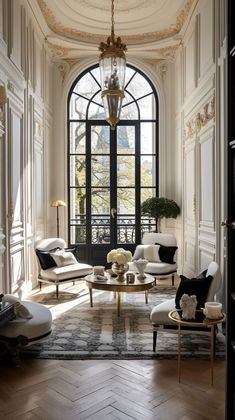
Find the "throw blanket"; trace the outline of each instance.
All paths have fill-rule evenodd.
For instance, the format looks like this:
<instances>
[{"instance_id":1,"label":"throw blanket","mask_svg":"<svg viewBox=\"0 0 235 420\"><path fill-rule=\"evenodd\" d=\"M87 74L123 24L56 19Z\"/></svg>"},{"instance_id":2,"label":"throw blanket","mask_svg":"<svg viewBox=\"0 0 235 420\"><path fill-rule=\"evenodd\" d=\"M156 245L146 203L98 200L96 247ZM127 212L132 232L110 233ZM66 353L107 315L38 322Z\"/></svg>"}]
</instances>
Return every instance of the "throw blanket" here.
<instances>
[{"instance_id":1,"label":"throw blanket","mask_svg":"<svg viewBox=\"0 0 235 420\"><path fill-rule=\"evenodd\" d=\"M14 305L14 312L16 317L21 318L27 319L31 319L33 316L27 308L21 302L18 298L12 295L8 294L7 294L2 297L2 302L7 302Z\"/></svg>"}]
</instances>

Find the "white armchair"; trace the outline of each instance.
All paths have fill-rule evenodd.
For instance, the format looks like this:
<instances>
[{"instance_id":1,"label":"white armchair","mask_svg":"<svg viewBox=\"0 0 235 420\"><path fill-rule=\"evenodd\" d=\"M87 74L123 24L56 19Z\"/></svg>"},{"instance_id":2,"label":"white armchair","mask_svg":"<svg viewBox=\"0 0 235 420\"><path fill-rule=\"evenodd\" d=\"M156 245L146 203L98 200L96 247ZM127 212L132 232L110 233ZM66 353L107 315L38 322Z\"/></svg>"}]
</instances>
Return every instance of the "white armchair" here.
<instances>
[{"instance_id":1,"label":"white armchair","mask_svg":"<svg viewBox=\"0 0 235 420\"><path fill-rule=\"evenodd\" d=\"M157 333L160 330L175 332L173 331L176 330L176 325L168 316L169 312L175 309L176 305L175 298L164 301L159 304L152 309L150 316L150 320L153 326L153 351L156 351ZM206 301L214 301L216 293L220 290L221 284L222 283L221 276L218 264L215 262L211 262L208 267L208 268L204 273L204 277L213 276L211 281L206 299ZM182 333L184 332L182 326ZM195 328L193 331L197 332ZM187 328L186 332L189 332Z\"/></svg>"},{"instance_id":2,"label":"white armchair","mask_svg":"<svg viewBox=\"0 0 235 420\"><path fill-rule=\"evenodd\" d=\"M87 275L92 273L92 266L90 265L78 262L75 257L69 249L66 249L66 242L61 238L48 238L35 242L35 250L38 262L39 271L38 278L41 291L41 284L42 282L56 285L56 295L58 299L59 284L65 283L69 281L74 281L83 279Z\"/></svg>"},{"instance_id":3,"label":"white armchair","mask_svg":"<svg viewBox=\"0 0 235 420\"><path fill-rule=\"evenodd\" d=\"M174 277L177 273L177 265L176 258L177 242L175 237L171 234L159 233L152 232L148 233L145 233L143 237L142 244L137 246L133 256L132 261L129 265L129 271L136 271L136 267L134 261L143 258L148 260L145 270L146 273L153 275L156 279L172 277L172 285L174 285Z\"/></svg>"}]
</instances>

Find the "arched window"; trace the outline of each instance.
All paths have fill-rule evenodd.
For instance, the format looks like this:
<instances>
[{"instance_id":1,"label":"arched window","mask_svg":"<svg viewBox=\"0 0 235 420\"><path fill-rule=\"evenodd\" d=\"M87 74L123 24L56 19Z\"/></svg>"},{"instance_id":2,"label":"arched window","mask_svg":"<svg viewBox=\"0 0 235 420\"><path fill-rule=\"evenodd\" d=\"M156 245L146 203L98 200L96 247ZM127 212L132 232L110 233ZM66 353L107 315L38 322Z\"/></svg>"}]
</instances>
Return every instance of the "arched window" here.
<instances>
[{"instance_id":1,"label":"arched window","mask_svg":"<svg viewBox=\"0 0 235 420\"><path fill-rule=\"evenodd\" d=\"M141 203L149 197L158 196L158 166L158 134L159 130L158 117L158 98L154 87L150 80L141 72L132 66L127 65L125 91L120 120L116 128L113 132L105 119L104 109L102 103L99 69L97 65L84 71L74 82L68 96L68 187L69 195L68 200L69 206L68 235L70 244L79 244L79 251L81 258L92 263L103 263L107 253L111 248L122 246L133 251L135 244L140 243L143 232L150 230L154 221L141 215Z\"/></svg>"}]
</instances>

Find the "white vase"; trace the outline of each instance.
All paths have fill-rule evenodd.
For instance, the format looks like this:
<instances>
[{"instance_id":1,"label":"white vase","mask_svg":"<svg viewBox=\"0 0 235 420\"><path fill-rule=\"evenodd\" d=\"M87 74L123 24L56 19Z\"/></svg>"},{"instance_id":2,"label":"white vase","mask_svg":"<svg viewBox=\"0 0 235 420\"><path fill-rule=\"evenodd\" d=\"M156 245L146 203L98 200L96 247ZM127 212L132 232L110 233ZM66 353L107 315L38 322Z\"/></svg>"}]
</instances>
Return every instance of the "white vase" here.
<instances>
[{"instance_id":1,"label":"white vase","mask_svg":"<svg viewBox=\"0 0 235 420\"><path fill-rule=\"evenodd\" d=\"M138 272L139 272L139 275L136 277L140 280L142 280L146 277L144 273L146 266L148 262L148 260L144 259L137 259L139 260L135 260L134 263L136 267Z\"/></svg>"}]
</instances>

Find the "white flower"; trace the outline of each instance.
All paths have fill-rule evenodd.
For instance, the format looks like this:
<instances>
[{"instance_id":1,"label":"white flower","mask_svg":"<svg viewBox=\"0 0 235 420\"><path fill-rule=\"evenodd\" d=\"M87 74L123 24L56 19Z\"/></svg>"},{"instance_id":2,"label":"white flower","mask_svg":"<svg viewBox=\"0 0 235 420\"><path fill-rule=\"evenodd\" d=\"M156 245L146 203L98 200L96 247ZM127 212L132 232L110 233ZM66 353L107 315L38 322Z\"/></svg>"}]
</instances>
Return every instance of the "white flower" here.
<instances>
[{"instance_id":1,"label":"white flower","mask_svg":"<svg viewBox=\"0 0 235 420\"><path fill-rule=\"evenodd\" d=\"M111 250L107 255L107 262L111 263L125 264L130 261L131 261L132 257L132 255L130 251L124 250L123 248L119 248L117 249Z\"/></svg>"}]
</instances>

